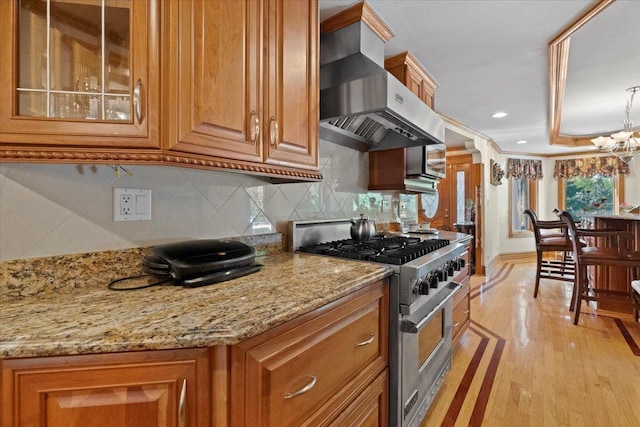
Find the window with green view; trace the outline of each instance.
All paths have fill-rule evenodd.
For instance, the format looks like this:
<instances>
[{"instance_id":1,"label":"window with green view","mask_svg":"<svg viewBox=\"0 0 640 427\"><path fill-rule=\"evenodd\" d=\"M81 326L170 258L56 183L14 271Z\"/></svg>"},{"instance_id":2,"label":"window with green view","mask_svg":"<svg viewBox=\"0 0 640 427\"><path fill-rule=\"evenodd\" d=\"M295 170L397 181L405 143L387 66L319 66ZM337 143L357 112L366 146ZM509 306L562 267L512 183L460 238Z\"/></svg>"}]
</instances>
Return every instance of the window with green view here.
<instances>
[{"instance_id":1,"label":"window with green view","mask_svg":"<svg viewBox=\"0 0 640 427\"><path fill-rule=\"evenodd\" d=\"M584 216L588 216L596 214L613 214L614 210L614 179L611 177L604 177L597 175L592 177L576 177L566 179L566 210L570 212L576 219L580 219Z\"/></svg>"}]
</instances>

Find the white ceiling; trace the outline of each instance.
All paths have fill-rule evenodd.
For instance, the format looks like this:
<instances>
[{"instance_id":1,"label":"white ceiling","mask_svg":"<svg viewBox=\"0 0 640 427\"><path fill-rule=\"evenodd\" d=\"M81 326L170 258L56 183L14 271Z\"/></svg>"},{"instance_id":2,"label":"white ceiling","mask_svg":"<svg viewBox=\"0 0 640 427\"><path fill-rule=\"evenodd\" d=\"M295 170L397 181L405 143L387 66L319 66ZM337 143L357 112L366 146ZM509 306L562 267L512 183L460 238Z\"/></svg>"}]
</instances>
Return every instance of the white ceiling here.
<instances>
[{"instance_id":1,"label":"white ceiling","mask_svg":"<svg viewBox=\"0 0 640 427\"><path fill-rule=\"evenodd\" d=\"M385 57L409 50L438 82L435 99L436 110L493 139L502 151L527 153L550 154L586 150L549 144L549 104L548 43L599 1L593 0L368 0L369 4L394 32L395 36L385 44ZM562 134L581 135L596 133L611 133L621 129L629 87L640 85L640 0L617 0L571 36L569 62L560 129ZM321 21L361 0L319 0ZM640 123L640 94L631 115L636 126ZM506 111L509 115L501 120L490 117L497 111ZM516 145L516 140L528 140L526 145Z\"/></svg>"}]
</instances>

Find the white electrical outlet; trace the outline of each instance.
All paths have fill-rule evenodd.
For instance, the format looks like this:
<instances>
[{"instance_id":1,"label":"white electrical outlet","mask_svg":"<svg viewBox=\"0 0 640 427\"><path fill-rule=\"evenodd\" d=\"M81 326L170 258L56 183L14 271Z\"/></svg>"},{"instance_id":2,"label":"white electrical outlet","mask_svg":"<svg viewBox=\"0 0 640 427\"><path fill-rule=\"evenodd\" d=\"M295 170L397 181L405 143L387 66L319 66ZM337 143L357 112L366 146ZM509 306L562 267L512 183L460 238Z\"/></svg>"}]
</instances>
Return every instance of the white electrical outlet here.
<instances>
[{"instance_id":1,"label":"white electrical outlet","mask_svg":"<svg viewBox=\"0 0 640 427\"><path fill-rule=\"evenodd\" d=\"M114 221L140 221L151 220L151 190L145 189L134 189L114 188L113 207L113 211Z\"/></svg>"}]
</instances>

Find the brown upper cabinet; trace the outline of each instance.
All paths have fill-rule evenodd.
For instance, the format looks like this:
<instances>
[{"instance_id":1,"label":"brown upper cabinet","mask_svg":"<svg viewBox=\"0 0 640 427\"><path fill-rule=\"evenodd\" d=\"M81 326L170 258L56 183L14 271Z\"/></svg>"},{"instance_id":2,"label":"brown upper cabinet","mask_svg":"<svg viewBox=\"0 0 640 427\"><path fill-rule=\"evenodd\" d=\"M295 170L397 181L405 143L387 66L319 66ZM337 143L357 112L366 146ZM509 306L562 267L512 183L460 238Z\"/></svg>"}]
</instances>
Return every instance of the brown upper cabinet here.
<instances>
[{"instance_id":1,"label":"brown upper cabinet","mask_svg":"<svg viewBox=\"0 0 640 427\"><path fill-rule=\"evenodd\" d=\"M385 68L399 80L402 82L426 104L433 109L435 91L437 87L437 83L433 77L431 77L418 60L409 52L404 52L397 55L385 59Z\"/></svg>"},{"instance_id":2,"label":"brown upper cabinet","mask_svg":"<svg viewBox=\"0 0 640 427\"><path fill-rule=\"evenodd\" d=\"M28 161L157 164L172 164L209 169L227 169L291 180L319 180L318 155L318 39L317 0L293 1L277 0L198 1L120 0L26 0L10 1L0 17L0 161Z\"/></svg>"},{"instance_id":3,"label":"brown upper cabinet","mask_svg":"<svg viewBox=\"0 0 640 427\"><path fill-rule=\"evenodd\" d=\"M167 109L167 136L165 148L178 152L202 154L248 162L263 163L266 167L287 167L318 170L318 45L317 0L291 2L280 0L259 1L245 0L226 2L195 1L166 3L168 54L166 66L168 104L175 107Z\"/></svg>"},{"instance_id":4,"label":"brown upper cabinet","mask_svg":"<svg viewBox=\"0 0 640 427\"><path fill-rule=\"evenodd\" d=\"M158 129L159 93L158 59L159 51L157 32L158 2L154 0L134 1L113 0L104 3L96 0L70 1L23 0L4 2L0 23L0 143L39 145L58 147L152 148L159 147Z\"/></svg>"}]
</instances>

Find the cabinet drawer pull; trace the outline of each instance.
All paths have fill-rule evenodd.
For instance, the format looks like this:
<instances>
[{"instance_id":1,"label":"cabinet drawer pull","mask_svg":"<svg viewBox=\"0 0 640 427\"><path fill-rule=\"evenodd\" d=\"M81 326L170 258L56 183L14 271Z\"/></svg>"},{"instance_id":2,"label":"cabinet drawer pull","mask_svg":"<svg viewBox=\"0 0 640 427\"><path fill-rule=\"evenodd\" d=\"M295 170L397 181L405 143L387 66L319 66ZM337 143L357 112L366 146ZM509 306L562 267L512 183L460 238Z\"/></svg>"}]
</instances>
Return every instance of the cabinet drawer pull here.
<instances>
[{"instance_id":1,"label":"cabinet drawer pull","mask_svg":"<svg viewBox=\"0 0 640 427\"><path fill-rule=\"evenodd\" d=\"M133 93L133 98L134 110L136 118L139 124L141 124L142 118L142 107L141 103L142 101L141 97L142 87L142 83L141 79L138 79L135 85Z\"/></svg>"},{"instance_id":2,"label":"cabinet drawer pull","mask_svg":"<svg viewBox=\"0 0 640 427\"><path fill-rule=\"evenodd\" d=\"M278 123L274 116L273 115L270 119L270 147L275 148L278 141L279 135L279 128Z\"/></svg>"},{"instance_id":3,"label":"cabinet drawer pull","mask_svg":"<svg viewBox=\"0 0 640 427\"><path fill-rule=\"evenodd\" d=\"M460 323L459 322L455 322L453 325L453 329L454 328L458 327Z\"/></svg>"},{"instance_id":4,"label":"cabinet drawer pull","mask_svg":"<svg viewBox=\"0 0 640 427\"><path fill-rule=\"evenodd\" d=\"M251 111L250 116L250 121L252 126L251 131L250 138L250 142L251 142L253 146L259 138L260 132L260 121L255 111Z\"/></svg>"},{"instance_id":5,"label":"cabinet drawer pull","mask_svg":"<svg viewBox=\"0 0 640 427\"><path fill-rule=\"evenodd\" d=\"M370 344L374 341L375 337L375 335L371 333L369 333L369 338L364 341L357 343L356 346L364 346Z\"/></svg>"},{"instance_id":6,"label":"cabinet drawer pull","mask_svg":"<svg viewBox=\"0 0 640 427\"><path fill-rule=\"evenodd\" d=\"M314 376L310 376L311 380L309 383L299 390L295 392L291 393L287 392L284 396L284 399L290 399L305 393L311 390L315 385L317 381L317 376L313 375Z\"/></svg>"},{"instance_id":7,"label":"cabinet drawer pull","mask_svg":"<svg viewBox=\"0 0 640 427\"><path fill-rule=\"evenodd\" d=\"M181 390L180 394L178 412L178 427L186 427L186 394L187 382L186 377L183 381Z\"/></svg>"},{"instance_id":8,"label":"cabinet drawer pull","mask_svg":"<svg viewBox=\"0 0 640 427\"><path fill-rule=\"evenodd\" d=\"M466 309L462 312L465 314L469 314L470 312L470 310L468 309Z\"/></svg>"}]
</instances>

